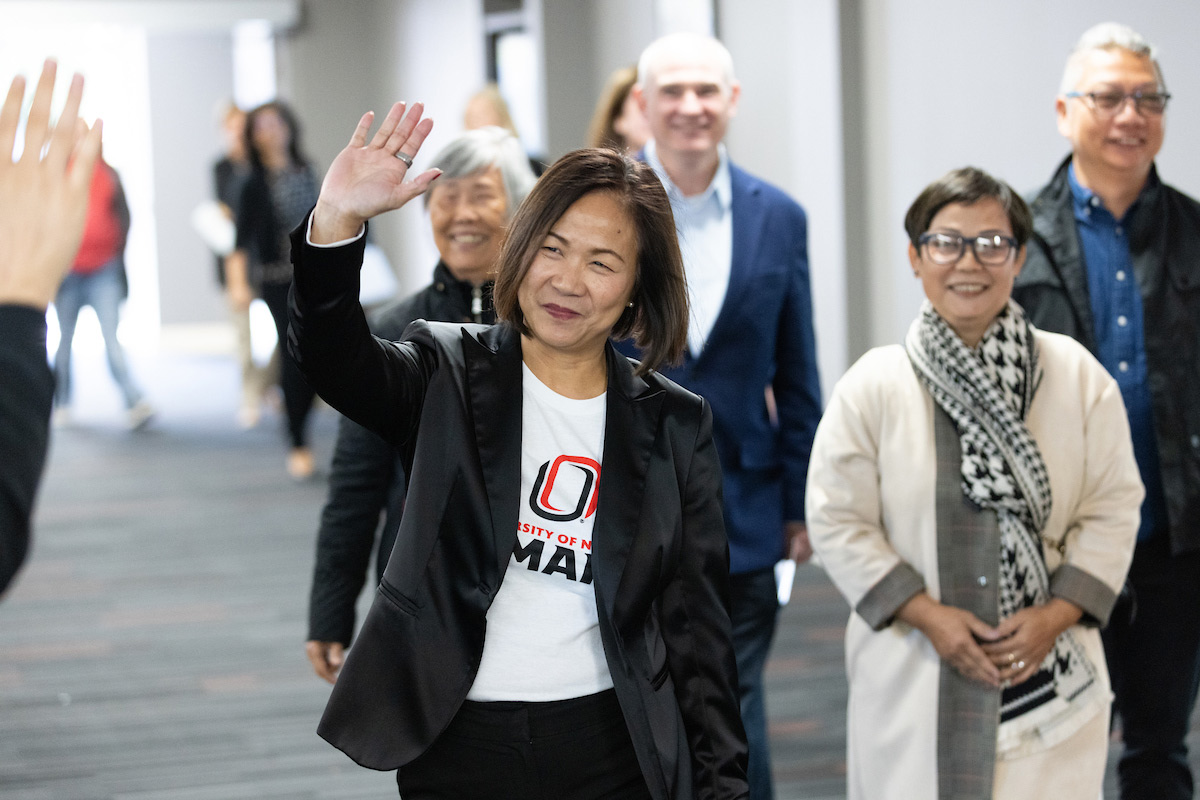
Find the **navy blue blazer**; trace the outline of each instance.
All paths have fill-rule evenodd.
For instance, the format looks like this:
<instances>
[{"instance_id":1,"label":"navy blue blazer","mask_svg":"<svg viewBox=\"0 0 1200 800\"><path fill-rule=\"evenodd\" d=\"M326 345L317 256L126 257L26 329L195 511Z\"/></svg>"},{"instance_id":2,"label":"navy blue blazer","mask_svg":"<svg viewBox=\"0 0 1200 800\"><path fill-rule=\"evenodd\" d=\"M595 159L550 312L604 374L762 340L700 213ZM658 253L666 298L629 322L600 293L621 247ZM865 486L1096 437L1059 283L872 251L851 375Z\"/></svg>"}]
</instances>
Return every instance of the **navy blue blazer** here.
<instances>
[{"instance_id":1,"label":"navy blue blazer","mask_svg":"<svg viewBox=\"0 0 1200 800\"><path fill-rule=\"evenodd\" d=\"M726 297L702 352L695 358L688 352L679 366L659 369L665 376L709 400L714 414L714 436L724 477L724 513L730 548L731 573L742 573L772 565L784 554L783 521L803 519L808 462L821 408L807 251L807 218L801 206L777 188L730 163L732 199L732 263ZM777 413L773 415L768 408L767 389L773 393ZM618 345L628 355L637 355L630 342Z\"/></svg>"}]
</instances>

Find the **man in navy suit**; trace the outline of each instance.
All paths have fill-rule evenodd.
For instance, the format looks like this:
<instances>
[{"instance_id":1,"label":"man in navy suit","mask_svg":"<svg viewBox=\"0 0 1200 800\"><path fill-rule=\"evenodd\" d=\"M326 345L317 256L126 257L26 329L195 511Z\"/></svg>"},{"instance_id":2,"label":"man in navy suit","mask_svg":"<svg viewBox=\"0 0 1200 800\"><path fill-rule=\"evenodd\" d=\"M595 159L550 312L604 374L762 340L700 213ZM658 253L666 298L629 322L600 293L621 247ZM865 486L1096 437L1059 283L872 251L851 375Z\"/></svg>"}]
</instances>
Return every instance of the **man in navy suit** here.
<instances>
[{"instance_id":1,"label":"man in navy suit","mask_svg":"<svg viewBox=\"0 0 1200 800\"><path fill-rule=\"evenodd\" d=\"M676 33L653 42L641 56L635 96L654 133L643 154L665 185L671 201L686 269L692 313L687 354L681 366L663 371L668 377L709 399L715 418L714 433L724 478L725 519L731 557L731 613L743 719L749 741L751 799L769 800L773 794L762 677L779 610L773 565L783 557L804 561L812 554L802 516L808 459L821 408L812 319L804 210L784 192L731 164L722 141L740 94L729 51L714 38Z\"/></svg>"}]
</instances>

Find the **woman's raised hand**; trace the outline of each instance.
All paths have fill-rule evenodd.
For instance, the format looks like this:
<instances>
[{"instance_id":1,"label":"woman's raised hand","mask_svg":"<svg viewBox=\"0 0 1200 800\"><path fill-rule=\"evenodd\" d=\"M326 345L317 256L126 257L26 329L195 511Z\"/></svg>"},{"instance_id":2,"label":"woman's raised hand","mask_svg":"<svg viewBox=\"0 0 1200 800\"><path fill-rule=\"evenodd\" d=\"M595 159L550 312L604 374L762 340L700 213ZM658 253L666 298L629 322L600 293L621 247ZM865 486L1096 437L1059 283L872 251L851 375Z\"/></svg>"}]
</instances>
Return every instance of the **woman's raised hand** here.
<instances>
[{"instance_id":1,"label":"woman's raised hand","mask_svg":"<svg viewBox=\"0 0 1200 800\"><path fill-rule=\"evenodd\" d=\"M433 125L433 119L422 119L423 104L415 103L406 111L405 103L395 103L368 144L367 135L374 117L374 112L367 112L360 120L349 143L334 160L324 179L314 213L311 233L312 241L318 244L331 243L356 236L365 221L379 214L398 208L427 190L429 184L442 173L436 169L428 170L411 179L407 179L411 161L416 155ZM397 153L410 159L407 163Z\"/></svg>"}]
</instances>

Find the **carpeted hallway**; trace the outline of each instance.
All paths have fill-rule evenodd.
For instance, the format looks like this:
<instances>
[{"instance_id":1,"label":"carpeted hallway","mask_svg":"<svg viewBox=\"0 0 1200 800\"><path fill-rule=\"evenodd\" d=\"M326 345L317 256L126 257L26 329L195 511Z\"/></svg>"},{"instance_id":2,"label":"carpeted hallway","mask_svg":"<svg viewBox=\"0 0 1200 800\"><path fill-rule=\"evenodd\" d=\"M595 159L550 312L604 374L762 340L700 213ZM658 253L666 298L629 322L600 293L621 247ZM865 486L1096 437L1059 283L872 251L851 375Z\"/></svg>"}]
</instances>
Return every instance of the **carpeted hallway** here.
<instances>
[{"instance_id":1,"label":"carpeted hallway","mask_svg":"<svg viewBox=\"0 0 1200 800\"><path fill-rule=\"evenodd\" d=\"M221 356L178 355L137 358L133 364L160 414L146 431L127 433L101 358L79 357L77 424L56 431L41 495L32 558L0 606L0 797L10 800L303 800L395 797L394 777L359 768L313 733L329 688L313 675L303 654L309 576L317 517L324 498L324 480L298 485L285 477L278 415L267 415L257 429L240 432L233 422L237 391L233 364ZM786 608L768 675L777 793L780 800L843 798L845 682L842 667L842 632L847 608L818 568L801 567L792 603ZM337 424L334 412L320 408L313 420L318 463L327 464Z\"/></svg>"}]
</instances>

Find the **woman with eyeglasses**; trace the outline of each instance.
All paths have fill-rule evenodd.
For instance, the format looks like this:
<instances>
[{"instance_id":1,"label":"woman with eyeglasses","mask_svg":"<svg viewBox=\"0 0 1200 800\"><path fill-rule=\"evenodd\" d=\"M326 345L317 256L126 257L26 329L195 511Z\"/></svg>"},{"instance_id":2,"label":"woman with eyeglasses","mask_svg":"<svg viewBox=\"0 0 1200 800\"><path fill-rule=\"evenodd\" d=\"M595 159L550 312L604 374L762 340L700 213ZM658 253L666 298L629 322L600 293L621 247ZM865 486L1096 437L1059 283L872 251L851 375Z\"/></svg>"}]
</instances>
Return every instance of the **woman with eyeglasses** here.
<instances>
[{"instance_id":1,"label":"woman with eyeglasses","mask_svg":"<svg viewBox=\"0 0 1200 800\"><path fill-rule=\"evenodd\" d=\"M1118 387L1097 361L1072 339L1035 330L1010 296L1032 227L1029 208L1010 187L976 168L953 171L923 190L906 214L909 262L927 297L902 346L879 347L865 354L837 384L816 435L809 474L806 517L815 552L853 609L846 635L848 678L848 797L852 800L939 798L1098 800L1105 770L1111 695L1100 637L1130 562L1143 492Z\"/></svg>"}]
</instances>

